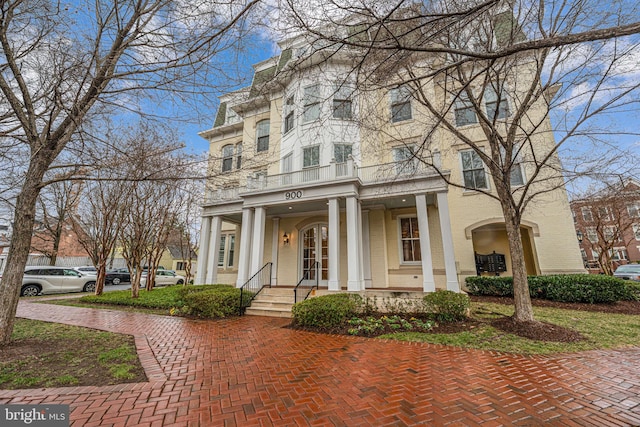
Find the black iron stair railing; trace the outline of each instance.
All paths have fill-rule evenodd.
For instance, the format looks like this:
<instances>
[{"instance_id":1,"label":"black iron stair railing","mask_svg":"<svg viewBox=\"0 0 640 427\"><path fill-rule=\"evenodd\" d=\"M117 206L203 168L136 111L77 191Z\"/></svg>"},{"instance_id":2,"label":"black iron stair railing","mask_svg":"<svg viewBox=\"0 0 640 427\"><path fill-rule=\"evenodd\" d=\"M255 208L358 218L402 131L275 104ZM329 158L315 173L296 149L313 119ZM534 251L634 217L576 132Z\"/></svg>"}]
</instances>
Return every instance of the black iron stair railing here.
<instances>
[{"instance_id":1,"label":"black iron stair railing","mask_svg":"<svg viewBox=\"0 0 640 427\"><path fill-rule=\"evenodd\" d=\"M304 271L302 277L295 287L294 290L294 303L301 301L306 300L314 288L317 289L319 284L320 262L315 262L313 266ZM313 271L315 271L315 282L309 286L309 284L304 282L310 279L311 273ZM304 295L304 298L301 297Z\"/></svg>"},{"instance_id":2,"label":"black iron stair railing","mask_svg":"<svg viewBox=\"0 0 640 427\"><path fill-rule=\"evenodd\" d=\"M264 287L271 287L272 262L268 262L256 273L240 287L240 294L239 315L242 316L253 300Z\"/></svg>"}]
</instances>

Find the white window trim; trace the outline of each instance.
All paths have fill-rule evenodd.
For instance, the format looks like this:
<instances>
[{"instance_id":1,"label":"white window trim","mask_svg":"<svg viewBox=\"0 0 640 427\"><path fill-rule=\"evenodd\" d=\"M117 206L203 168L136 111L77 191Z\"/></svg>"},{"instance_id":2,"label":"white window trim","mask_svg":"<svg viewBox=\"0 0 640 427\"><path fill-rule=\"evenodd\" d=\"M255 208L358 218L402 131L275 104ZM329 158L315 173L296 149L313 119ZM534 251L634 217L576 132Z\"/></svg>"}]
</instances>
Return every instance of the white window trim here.
<instances>
[{"instance_id":1,"label":"white window trim","mask_svg":"<svg viewBox=\"0 0 640 427\"><path fill-rule=\"evenodd\" d=\"M230 254L231 237L234 236L234 257L237 250L235 243L235 232L232 231L228 232L223 232L221 235L221 242L224 238L223 261L222 265L219 264L220 244L218 248L216 254L216 263L218 270L233 270L235 267L235 265L229 265L230 260L233 264L234 262L233 258L229 256Z\"/></svg>"},{"instance_id":2,"label":"white window trim","mask_svg":"<svg viewBox=\"0 0 640 427\"><path fill-rule=\"evenodd\" d=\"M322 152L320 144L312 144L314 145L310 145L303 147L302 148L302 169L307 169L320 167L322 163ZM318 149L318 164L314 165L306 166L304 166L305 154L305 150L309 149L317 147Z\"/></svg>"},{"instance_id":3,"label":"white window trim","mask_svg":"<svg viewBox=\"0 0 640 427\"><path fill-rule=\"evenodd\" d=\"M413 266L422 264L422 261L405 261L404 256L402 242L402 238L401 219L408 218L413 218L418 219L417 214L405 214L396 216L397 228L397 235L398 255L399 265L411 265ZM420 237L418 237L417 241L420 241ZM418 233L421 233L420 228ZM422 252L422 245L421 247L421 254Z\"/></svg>"},{"instance_id":4,"label":"white window trim","mask_svg":"<svg viewBox=\"0 0 640 427\"><path fill-rule=\"evenodd\" d=\"M389 122L393 125L400 124L404 124L410 122L414 120L414 108L413 97L411 93L411 89L406 85L401 85L392 89L388 91L389 103ZM407 90L407 101L409 105L410 117L405 119L398 120L394 120L393 111L393 105L398 105L401 103L394 103L392 97L392 91L402 91Z\"/></svg>"},{"instance_id":5,"label":"white window trim","mask_svg":"<svg viewBox=\"0 0 640 427\"><path fill-rule=\"evenodd\" d=\"M490 175L484 162L482 162L482 166L484 170L485 174L485 178L487 186L486 188L476 189L466 188L464 178L464 171L462 157L462 153L469 151L475 151L472 149L464 149L458 151L458 159L460 170L460 174L461 180L463 187L463 194L477 194L481 190L487 192L491 192L491 184Z\"/></svg>"},{"instance_id":6,"label":"white window trim","mask_svg":"<svg viewBox=\"0 0 640 427\"><path fill-rule=\"evenodd\" d=\"M593 222L593 212L591 211L591 207L587 206L583 206L582 208L581 206L581 212L582 220L585 222ZM589 212L590 219L585 218L585 212L589 211L587 212Z\"/></svg>"}]
</instances>

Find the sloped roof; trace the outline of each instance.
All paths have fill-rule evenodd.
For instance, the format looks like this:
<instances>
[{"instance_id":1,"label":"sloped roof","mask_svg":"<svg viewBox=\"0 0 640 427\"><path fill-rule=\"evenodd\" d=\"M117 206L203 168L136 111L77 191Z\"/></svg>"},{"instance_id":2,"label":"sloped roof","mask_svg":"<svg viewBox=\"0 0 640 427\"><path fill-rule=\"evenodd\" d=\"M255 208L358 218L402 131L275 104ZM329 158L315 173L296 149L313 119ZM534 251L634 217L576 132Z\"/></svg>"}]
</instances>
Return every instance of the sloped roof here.
<instances>
[{"instance_id":1,"label":"sloped roof","mask_svg":"<svg viewBox=\"0 0 640 427\"><path fill-rule=\"evenodd\" d=\"M186 247L182 248L178 245L168 245L167 248L170 254L173 259L177 259L179 260L188 258L189 251L191 251L191 259L197 259L197 254L191 249Z\"/></svg>"}]
</instances>

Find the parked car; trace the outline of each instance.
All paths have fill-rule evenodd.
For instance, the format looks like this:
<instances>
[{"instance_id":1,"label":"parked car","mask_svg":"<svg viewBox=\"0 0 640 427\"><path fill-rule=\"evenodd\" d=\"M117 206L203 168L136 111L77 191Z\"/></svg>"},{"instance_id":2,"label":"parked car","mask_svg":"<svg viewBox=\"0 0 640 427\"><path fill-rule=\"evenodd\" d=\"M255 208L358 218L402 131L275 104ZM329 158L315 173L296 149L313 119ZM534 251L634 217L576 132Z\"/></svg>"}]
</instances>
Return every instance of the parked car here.
<instances>
[{"instance_id":1,"label":"parked car","mask_svg":"<svg viewBox=\"0 0 640 427\"><path fill-rule=\"evenodd\" d=\"M96 280L94 276L85 275L71 268L57 267L39 267L27 267L25 270L22 283L21 296L35 296L41 294L50 294L72 292L95 292Z\"/></svg>"},{"instance_id":2,"label":"parked car","mask_svg":"<svg viewBox=\"0 0 640 427\"><path fill-rule=\"evenodd\" d=\"M622 265L618 267L614 273L614 276L625 280L640 281L640 264L625 264L627 265Z\"/></svg>"},{"instance_id":3,"label":"parked car","mask_svg":"<svg viewBox=\"0 0 640 427\"><path fill-rule=\"evenodd\" d=\"M154 286L162 286L180 284L185 284L185 279L182 275L177 275L174 271L170 270L157 270L156 273ZM140 287L146 286L147 272L143 272L142 274Z\"/></svg>"},{"instance_id":4,"label":"parked car","mask_svg":"<svg viewBox=\"0 0 640 427\"><path fill-rule=\"evenodd\" d=\"M93 276L97 276L97 269L93 266L82 266L80 267L73 267L73 270L77 271L83 274Z\"/></svg>"},{"instance_id":5,"label":"parked car","mask_svg":"<svg viewBox=\"0 0 640 427\"><path fill-rule=\"evenodd\" d=\"M129 270L126 268L119 268L107 271L105 277L105 285L118 285L121 283L127 283L131 282L131 276Z\"/></svg>"}]
</instances>

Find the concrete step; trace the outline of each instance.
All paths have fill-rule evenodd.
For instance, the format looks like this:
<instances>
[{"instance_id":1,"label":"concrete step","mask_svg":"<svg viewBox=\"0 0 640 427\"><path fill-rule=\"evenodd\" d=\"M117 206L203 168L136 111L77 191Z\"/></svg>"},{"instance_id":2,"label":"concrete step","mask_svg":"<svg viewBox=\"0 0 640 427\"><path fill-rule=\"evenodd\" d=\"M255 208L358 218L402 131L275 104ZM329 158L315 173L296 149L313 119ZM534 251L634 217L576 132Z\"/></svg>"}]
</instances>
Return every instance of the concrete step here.
<instances>
[{"instance_id":1,"label":"concrete step","mask_svg":"<svg viewBox=\"0 0 640 427\"><path fill-rule=\"evenodd\" d=\"M267 307L263 308L256 308L252 305L246 309L245 314L247 315L260 316L273 317L292 318L291 310L286 311L279 308L271 308Z\"/></svg>"},{"instance_id":2,"label":"concrete step","mask_svg":"<svg viewBox=\"0 0 640 427\"><path fill-rule=\"evenodd\" d=\"M256 297L252 302L251 306L247 308L246 313L248 315L279 317L291 318L291 310L294 303L294 291L292 287L285 288L283 287L275 287L273 288L264 288Z\"/></svg>"}]
</instances>

